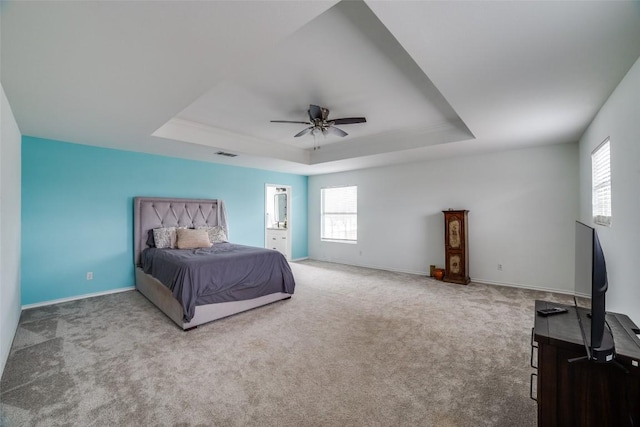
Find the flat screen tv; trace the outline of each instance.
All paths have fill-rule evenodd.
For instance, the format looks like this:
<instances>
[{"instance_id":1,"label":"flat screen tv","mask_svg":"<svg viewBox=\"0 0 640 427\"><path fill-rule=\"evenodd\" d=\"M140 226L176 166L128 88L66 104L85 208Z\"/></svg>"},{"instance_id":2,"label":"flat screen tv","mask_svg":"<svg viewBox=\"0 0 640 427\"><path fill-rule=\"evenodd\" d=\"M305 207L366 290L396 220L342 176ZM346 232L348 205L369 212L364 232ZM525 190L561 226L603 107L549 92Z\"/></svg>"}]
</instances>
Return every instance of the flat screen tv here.
<instances>
[{"instance_id":1,"label":"flat screen tv","mask_svg":"<svg viewBox=\"0 0 640 427\"><path fill-rule=\"evenodd\" d=\"M598 362L608 362L613 360L615 356L615 349L612 334L606 323L605 296L608 286L606 264L602 248L595 229L576 220L575 233L575 299L576 307L586 308L587 320L580 315L586 311L576 309L578 316L587 353L589 359Z\"/></svg>"}]
</instances>

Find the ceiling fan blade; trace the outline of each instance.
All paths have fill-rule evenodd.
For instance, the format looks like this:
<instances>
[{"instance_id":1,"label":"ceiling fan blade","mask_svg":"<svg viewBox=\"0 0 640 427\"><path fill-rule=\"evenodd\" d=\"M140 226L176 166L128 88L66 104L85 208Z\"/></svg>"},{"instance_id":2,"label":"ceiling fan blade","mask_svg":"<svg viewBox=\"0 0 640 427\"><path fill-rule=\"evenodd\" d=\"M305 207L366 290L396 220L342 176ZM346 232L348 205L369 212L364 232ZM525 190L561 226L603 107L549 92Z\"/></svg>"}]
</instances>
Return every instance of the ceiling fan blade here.
<instances>
[{"instance_id":1,"label":"ceiling fan blade","mask_svg":"<svg viewBox=\"0 0 640 427\"><path fill-rule=\"evenodd\" d=\"M315 126L311 126L307 128L298 133L299 134L294 135L294 137L299 137L305 135L309 133L313 130Z\"/></svg>"},{"instance_id":2,"label":"ceiling fan blade","mask_svg":"<svg viewBox=\"0 0 640 427\"><path fill-rule=\"evenodd\" d=\"M316 105L310 105L309 107L309 111L308 109L309 116L312 122L318 119L322 120L322 108Z\"/></svg>"},{"instance_id":3,"label":"ceiling fan blade","mask_svg":"<svg viewBox=\"0 0 640 427\"><path fill-rule=\"evenodd\" d=\"M351 118L345 118L333 119L329 121L333 123L333 124L340 125L348 124L365 123L367 118L363 117L353 117Z\"/></svg>"},{"instance_id":4,"label":"ceiling fan blade","mask_svg":"<svg viewBox=\"0 0 640 427\"><path fill-rule=\"evenodd\" d=\"M329 130L327 131L330 132L341 137L347 136L348 134L342 130L333 126L331 126L325 129Z\"/></svg>"},{"instance_id":5,"label":"ceiling fan blade","mask_svg":"<svg viewBox=\"0 0 640 427\"><path fill-rule=\"evenodd\" d=\"M300 121L296 121L278 120L271 120L272 123L287 123L304 124L311 124L310 122Z\"/></svg>"}]
</instances>

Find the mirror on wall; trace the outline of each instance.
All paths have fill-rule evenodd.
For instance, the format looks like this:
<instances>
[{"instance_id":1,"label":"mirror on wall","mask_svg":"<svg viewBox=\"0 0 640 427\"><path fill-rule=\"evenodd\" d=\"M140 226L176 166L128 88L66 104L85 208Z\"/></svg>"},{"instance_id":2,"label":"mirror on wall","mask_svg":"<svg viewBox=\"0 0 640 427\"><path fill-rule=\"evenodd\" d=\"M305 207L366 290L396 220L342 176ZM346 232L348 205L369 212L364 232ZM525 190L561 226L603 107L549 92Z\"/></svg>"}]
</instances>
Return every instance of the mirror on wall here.
<instances>
[{"instance_id":1,"label":"mirror on wall","mask_svg":"<svg viewBox=\"0 0 640 427\"><path fill-rule=\"evenodd\" d=\"M274 206L275 210L274 214L274 221L278 223L282 223L286 222L287 210L287 193L279 193L274 195Z\"/></svg>"}]
</instances>

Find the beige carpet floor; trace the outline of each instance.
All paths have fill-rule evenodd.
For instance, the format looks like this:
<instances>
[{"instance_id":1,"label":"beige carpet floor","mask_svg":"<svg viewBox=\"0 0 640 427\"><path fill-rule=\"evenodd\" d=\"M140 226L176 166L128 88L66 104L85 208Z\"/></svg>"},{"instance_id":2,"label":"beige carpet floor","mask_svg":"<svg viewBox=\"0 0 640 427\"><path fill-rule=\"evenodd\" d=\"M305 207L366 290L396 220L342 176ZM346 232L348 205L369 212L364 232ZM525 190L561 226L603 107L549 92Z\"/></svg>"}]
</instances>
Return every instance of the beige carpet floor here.
<instances>
[{"instance_id":1,"label":"beige carpet floor","mask_svg":"<svg viewBox=\"0 0 640 427\"><path fill-rule=\"evenodd\" d=\"M187 333L182 331L138 293L131 291L24 311L0 385L1 421L6 426L450 426L536 426L536 404L529 397L529 346L535 298L569 303L568 296L512 288L474 284L466 286L443 283L426 277L311 261L291 263L297 283L294 298L207 324Z\"/></svg>"}]
</instances>

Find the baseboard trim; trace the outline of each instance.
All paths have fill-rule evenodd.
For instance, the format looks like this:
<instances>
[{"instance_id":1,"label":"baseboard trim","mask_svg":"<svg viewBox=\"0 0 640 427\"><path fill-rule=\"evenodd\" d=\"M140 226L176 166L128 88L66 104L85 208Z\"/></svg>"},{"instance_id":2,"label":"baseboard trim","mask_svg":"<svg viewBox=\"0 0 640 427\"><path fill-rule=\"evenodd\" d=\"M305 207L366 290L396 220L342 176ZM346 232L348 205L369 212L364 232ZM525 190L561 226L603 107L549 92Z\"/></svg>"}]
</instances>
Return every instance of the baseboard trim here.
<instances>
[{"instance_id":1,"label":"baseboard trim","mask_svg":"<svg viewBox=\"0 0 640 427\"><path fill-rule=\"evenodd\" d=\"M479 284L483 284L497 286L501 286L517 288L538 291L557 293L560 294L573 295L573 292L566 290L528 285L504 282L500 282L471 277L471 282Z\"/></svg>"},{"instance_id":2,"label":"baseboard trim","mask_svg":"<svg viewBox=\"0 0 640 427\"><path fill-rule=\"evenodd\" d=\"M291 262L295 262L302 261L309 259L309 257L303 257L301 258L291 259Z\"/></svg>"},{"instance_id":3,"label":"baseboard trim","mask_svg":"<svg viewBox=\"0 0 640 427\"><path fill-rule=\"evenodd\" d=\"M569 295L573 295L572 291L549 288L505 282L500 282L471 277L470 279L472 283L500 286L511 287L537 291L549 292ZM425 276L430 277L428 271L412 271L364 264L347 263L334 261L311 258L307 259L323 262L333 263L373 269L387 271Z\"/></svg>"},{"instance_id":4,"label":"baseboard trim","mask_svg":"<svg viewBox=\"0 0 640 427\"><path fill-rule=\"evenodd\" d=\"M58 299L37 303L22 305L21 309L24 310L84 299L129 291L135 289L135 285L111 290ZM481 284L519 288L523 289L564 294L569 295L573 295L572 291L528 285L505 282L500 282L471 277L471 282ZM333 263L373 269L387 271L417 275L428 276L427 272L419 271L412 271L361 264L357 264L341 263L333 261L321 260L316 261ZM304 257L291 260L293 262L302 261L310 259L309 257Z\"/></svg>"},{"instance_id":5,"label":"baseboard trim","mask_svg":"<svg viewBox=\"0 0 640 427\"><path fill-rule=\"evenodd\" d=\"M134 290L136 286L129 286L131 287L126 287L114 289L106 291L98 292L70 297L52 300L37 303L22 305L21 309L24 310L40 307L52 305L62 303L94 297L101 296Z\"/></svg>"},{"instance_id":6,"label":"baseboard trim","mask_svg":"<svg viewBox=\"0 0 640 427\"><path fill-rule=\"evenodd\" d=\"M377 270L388 271L393 272L410 274L414 275L429 276L428 271L421 271L403 270L390 267L386 267L364 264L348 263L329 260L318 259L312 258L307 259L312 260L323 262L332 263L357 267L367 268Z\"/></svg>"},{"instance_id":7,"label":"baseboard trim","mask_svg":"<svg viewBox=\"0 0 640 427\"><path fill-rule=\"evenodd\" d=\"M428 272L426 271L420 271L406 270L398 269L390 267L386 267L366 265L364 264L359 265L353 264L356 266L386 271L409 274L413 275L428 276L429 276Z\"/></svg>"}]
</instances>

